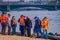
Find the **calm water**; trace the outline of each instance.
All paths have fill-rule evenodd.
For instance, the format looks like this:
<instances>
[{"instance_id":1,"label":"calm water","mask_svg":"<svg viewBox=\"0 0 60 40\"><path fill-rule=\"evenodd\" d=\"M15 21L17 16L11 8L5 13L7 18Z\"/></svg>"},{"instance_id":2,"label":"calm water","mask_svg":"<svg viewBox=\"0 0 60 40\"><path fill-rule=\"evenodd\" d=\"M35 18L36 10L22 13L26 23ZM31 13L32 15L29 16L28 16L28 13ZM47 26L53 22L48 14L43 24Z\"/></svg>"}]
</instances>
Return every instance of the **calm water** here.
<instances>
[{"instance_id":1,"label":"calm water","mask_svg":"<svg viewBox=\"0 0 60 40\"><path fill-rule=\"evenodd\" d=\"M42 18L46 16L47 18L48 16L49 23L49 27L48 32L53 32L53 33L57 32L60 33L60 10L56 11L52 11L42 10L44 11L38 10L39 11L34 10L36 11L13 11L7 12L11 14L11 16L15 16L15 17L17 21L21 14L22 14L26 16L27 16L27 14L32 21L34 25L34 19L32 19L36 16L38 16L42 21ZM17 30L15 30L19 32L19 28L18 30L19 27L19 24L17 22L18 26L17 24ZM0 27L0 32L1 30L1 25ZM31 29L33 30L33 28ZM1 13L1 12L0 11L0 13ZM32 31L32 32L33 32L34 31Z\"/></svg>"}]
</instances>

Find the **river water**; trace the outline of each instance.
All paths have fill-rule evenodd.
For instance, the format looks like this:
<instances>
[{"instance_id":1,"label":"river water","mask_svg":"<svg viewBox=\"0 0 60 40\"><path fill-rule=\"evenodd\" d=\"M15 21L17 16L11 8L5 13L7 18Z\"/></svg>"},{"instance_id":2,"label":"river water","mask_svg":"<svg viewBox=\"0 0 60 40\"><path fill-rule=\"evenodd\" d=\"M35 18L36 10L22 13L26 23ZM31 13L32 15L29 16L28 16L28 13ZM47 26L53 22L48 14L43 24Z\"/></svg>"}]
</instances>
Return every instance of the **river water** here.
<instances>
[{"instance_id":1,"label":"river water","mask_svg":"<svg viewBox=\"0 0 60 40\"><path fill-rule=\"evenodd\" d=\"M42 21L42 18L46 16L47 17L49 21L49 25L48 32L56 33L54 32L60 33L60 10L54 11L41 10L34 10L36 11L32 10L33 11L11 11L6 13L10 13L12 15L10 16L15 16L16 20L19 20L17 19L21 16L20 15L24 14L22 15L28 16L29 16L29 17L32 21L33 25L34 23L34 19L32 19L36 16L38 16ZM16 31L19 32L19 25L17 21L17 25ZM0 32L1 30L1 24L0 26ZM33 29L32 27L32 31L33 33ZM0 13L1 15L1 11Z\"/></svg>"}]
</instances>

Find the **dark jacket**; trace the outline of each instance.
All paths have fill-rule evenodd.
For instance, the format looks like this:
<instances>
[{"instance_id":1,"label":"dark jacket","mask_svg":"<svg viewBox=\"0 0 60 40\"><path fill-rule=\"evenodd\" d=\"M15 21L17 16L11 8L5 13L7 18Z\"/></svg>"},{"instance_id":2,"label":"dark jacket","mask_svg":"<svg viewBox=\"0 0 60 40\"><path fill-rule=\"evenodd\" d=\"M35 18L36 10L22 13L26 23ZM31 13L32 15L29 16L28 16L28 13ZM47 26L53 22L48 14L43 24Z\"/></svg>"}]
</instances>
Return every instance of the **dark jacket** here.
<instances>
[{"instance_id":1,"label":"dark jacket","mask_svg":"<svg viewBox=\"0 0 60 40\"><path fill-rule=\"evenodd\" d=\"M28 27L32 27L32 23L30 19L29 18L25 20L25 26Z\"/></svg>"}]
</instances>

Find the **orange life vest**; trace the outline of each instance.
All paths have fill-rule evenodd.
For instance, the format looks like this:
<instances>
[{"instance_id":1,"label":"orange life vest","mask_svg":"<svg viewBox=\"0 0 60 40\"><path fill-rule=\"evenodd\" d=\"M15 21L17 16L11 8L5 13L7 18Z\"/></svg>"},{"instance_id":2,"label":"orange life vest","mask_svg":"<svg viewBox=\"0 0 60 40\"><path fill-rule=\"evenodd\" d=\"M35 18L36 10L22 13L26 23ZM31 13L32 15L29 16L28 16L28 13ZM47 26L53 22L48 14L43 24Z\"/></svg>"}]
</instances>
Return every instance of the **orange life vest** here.
<instances>
[{"instance_id":1,"label":"orange life vest","mask_svg":"<svg viewBox=\"0 0 60 40\"><path fill-rule=\"evenodd\" d=\"M16 24L16 20L13 20L12 24L14 24L12 25Z\"/></svg>"},{"instance_id":2,"label":"orange life vest","mask_svg":"<svg viewBox=\"0 0 60 40\"><path fill-rule=\"evenodd\" d=\"M7 22L8 21L8 17L6 15L2 15L4 16L1 16L1 22Z\"/></svg>"},{"instance_id":3,"label":"orange life vest","mask_svg":"<svg viewBox=\"0 0 60 40\"><path fill-rule=\"evenodd\" d=\"M41 22L42 28L43 30L47 30L48 28L48 21L49 20L46 19L42 20L42 24Z\"/></svg>"},{"instance_id":4,"label":"orange life vest","mask_svg":"<svg viewBox=\"0 0 60 40\"><path fill-rule=\"evenodd\" d=\"M21 17L20 20L20 24L24 24L24 17Z\"/></svg>"}]
</instances>

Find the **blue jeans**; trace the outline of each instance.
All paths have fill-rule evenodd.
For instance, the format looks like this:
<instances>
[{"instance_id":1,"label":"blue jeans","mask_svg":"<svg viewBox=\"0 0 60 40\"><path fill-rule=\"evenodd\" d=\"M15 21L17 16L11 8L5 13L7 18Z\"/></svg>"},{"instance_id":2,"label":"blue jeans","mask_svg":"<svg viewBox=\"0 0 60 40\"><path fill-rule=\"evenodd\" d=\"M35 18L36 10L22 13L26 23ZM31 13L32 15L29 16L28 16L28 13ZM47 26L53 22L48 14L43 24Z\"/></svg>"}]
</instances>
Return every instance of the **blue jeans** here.
<instances>
[{"instance_id":1,"label":"blue jeans","mask_svg":"<svg viewBox=\"0 0 60 40\"><path fill-rule=\"evenodd\" d=\"M7 23L5 22L3 23L1 23L2 29L2 31L1 29L2 34L5 34Z\"/></svg>"},{"instance_id":2,"label":"blue jeans","mask_svg":"<svg viewBox=\"0 0 60 40\"><path fill-rule=\"evenodd\" d=\"M48 40L48 34L47 30L43 30L41 37L42 39L44 36L44 32L46 32L46 39Z\"/></svg>"},{"instance_id":3,"label":"blue jeans","mask_svg":"<svg viewBox=\"0 0 60 40\"><path fill-rule=\"evenodd\" d=\"M1 27L6 27L7 25L7 23L5 22L0 24L3 26Z\"/></svg>"},{"instance_id":4,"label":"blue jeans","mask_svg":"<svg viewBox=\"0 0 60 40\"><path fill-rule=\"evenodd\" d=\"M41 33L41 27L39 26L35 26L34 29L34 33L37 33L37 37L40 37L39 33Z\"/></svg>"},{"instance_id":5,"label":"blue jeans","mask_svg":"<svg viewBox=\"0 0 60 40\"><path fill-rule=\"evenodd\" d=\"M37 33L38 31L38 26L34 26L34 33Z\"/></svg>"},{"instance_id":6,"label":"blue jeans","mask_svg":"<svg viewBox=\"0 0 60 40\"><path fill-rule=\"evenodd\" d=\"M27 28L27 36L30 37L31 35L31 27L29 26L27 26L26 30Z\"/></svg>"},{"instance_id":7,"label":"blue jeans","mask_svg":"<svg viewBox=\"0 0 60 40\"><path fill-rule=\"evenodd\" d=\"M12 28L12 34L16 34L16 25L13 25Z\"/></svg>"},{"instance_id":8,"label":"blue jeans","mask_svg":"<svg viewBox=\"0 0 60 40\"><path fill-rule=\"evenodd\" d=\"M20 25L21 36L24 36L24 28L25 26L24 25Z\"/></svg>"}]
</instances>

